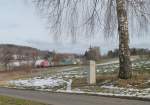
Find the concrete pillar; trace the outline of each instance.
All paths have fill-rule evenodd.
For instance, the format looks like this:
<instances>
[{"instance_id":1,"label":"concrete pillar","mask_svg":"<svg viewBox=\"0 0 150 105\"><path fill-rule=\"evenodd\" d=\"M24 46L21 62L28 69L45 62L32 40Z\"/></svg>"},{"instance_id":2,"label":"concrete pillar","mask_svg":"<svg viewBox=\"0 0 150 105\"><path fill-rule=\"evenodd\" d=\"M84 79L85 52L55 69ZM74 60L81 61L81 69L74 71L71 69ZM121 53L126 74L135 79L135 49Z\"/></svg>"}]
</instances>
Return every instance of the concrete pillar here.
<instances>
[{"instance_id":1,"label":"concrete pillar","mask_svg":"<svg viewBox=\"0 0 150 105\"><path fill-rule=\"evenodd\" d=\"M69 92L71 92L71 89L72 79L69 79L69 82L67 82L67 87L66 91Z\"/></svg>"},{"instance_id":2,"label":"concrete pillar","mask_svg":"<svg viewBox=\"0 0 150 105\"><path fill-rule=\"evenodd\" d=\"M95 61L90 61L90 70L88 72L88 83L91 84L96 84L96 65Z\"/></svg>"}]
</instances>

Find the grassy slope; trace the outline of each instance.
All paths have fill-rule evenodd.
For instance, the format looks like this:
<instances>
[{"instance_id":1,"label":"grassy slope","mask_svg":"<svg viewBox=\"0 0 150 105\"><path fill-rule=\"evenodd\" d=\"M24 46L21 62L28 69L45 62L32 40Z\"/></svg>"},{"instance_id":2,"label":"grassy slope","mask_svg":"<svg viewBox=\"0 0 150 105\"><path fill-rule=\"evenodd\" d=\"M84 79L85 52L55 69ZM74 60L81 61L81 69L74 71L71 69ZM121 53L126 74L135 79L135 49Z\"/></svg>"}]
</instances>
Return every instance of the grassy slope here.
<instances>
[{"instance_id":1,"label":"grassy slope","mask_svg":"<svg viewBox=\"0 0 150 105\"><path fill-rule=\"evenodd\" d=\"M25 100L21 99L13 98L5 96L0 96L0 105L46 105L48 104L44 104L32 101Z\"/></svg>"}]
</instances>

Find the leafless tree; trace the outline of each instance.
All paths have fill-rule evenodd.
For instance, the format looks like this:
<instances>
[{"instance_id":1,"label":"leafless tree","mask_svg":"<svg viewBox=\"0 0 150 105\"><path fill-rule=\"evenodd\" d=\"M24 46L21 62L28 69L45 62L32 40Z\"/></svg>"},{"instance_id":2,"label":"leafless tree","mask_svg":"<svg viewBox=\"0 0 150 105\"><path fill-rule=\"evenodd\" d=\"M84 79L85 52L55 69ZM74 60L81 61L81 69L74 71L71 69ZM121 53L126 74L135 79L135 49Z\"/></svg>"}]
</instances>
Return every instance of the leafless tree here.
<instances>
[{"instance_id":1,"label":"leafless tree","mask_svg":"<svg viewBox=\"0 0 150 105\"><path fill-rule=\"evenodd\" d=\"M142 35L144 31L145 32L147 31L150 17L150 0L35 0L35 2L40 10L48 17L48 21L51 29L55 32L55 36L57 37L61 37L60 35L64 36L64 30L76 40L77 37L81 37L77 35L89 35L93 36L93 35L102 31L103 29L104 35L107 39L108 38L112 36L117 35L119 36L119 59L120 63L119 78L124 79L132 78L131 77L132 75L130 58L129 43L129 34L132 35L136 34L137 35Z\"/></svg>"}]
</instances>

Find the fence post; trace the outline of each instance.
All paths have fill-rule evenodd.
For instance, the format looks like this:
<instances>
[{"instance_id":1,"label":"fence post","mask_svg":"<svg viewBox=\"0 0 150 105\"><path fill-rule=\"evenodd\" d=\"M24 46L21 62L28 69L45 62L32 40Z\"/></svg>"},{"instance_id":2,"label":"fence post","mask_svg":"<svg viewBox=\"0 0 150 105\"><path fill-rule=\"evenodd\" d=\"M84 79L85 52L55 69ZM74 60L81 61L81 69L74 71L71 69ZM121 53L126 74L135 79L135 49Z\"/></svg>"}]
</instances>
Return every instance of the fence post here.
<instances>
[{"instance_id":1,"label":"fence post","mask_svg":"<svg viewBox=\"0 0 150 105\"><path fill-rule=\"evenodd\" d=\"M88 82L90 85L95 84L96 84L96 65L95 61L90 60L90 68L88 72Z\"/></svg>"}]
</instances>

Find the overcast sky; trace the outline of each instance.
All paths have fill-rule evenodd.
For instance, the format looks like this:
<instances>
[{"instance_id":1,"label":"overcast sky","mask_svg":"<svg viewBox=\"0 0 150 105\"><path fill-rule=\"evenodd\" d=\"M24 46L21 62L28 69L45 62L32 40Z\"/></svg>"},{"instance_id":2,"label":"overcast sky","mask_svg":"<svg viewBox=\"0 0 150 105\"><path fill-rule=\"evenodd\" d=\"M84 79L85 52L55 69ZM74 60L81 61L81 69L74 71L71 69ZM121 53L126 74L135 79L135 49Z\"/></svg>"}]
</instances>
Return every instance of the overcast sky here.
<instances>
[{"instance_id":1,"label":"overcast sky","mask_svg":"<svg viewBox=\"0 0 150 105\"><path fill-rule=\"evenodd\" d=\"M52 38L52 34L48 30L46 22L42 19L33 6L25 2L25 0L0 0L0 43L3 44L9 43L14 44L25 45L35 47L44 50L55 50L61 52L67 52L84 53L84 52L90 45L95 46L100 46L101 50L102 53L106 53L108 50L116 48L118 44L118 42L117 38L106 40L100 34L91 39L79 38L76 43L73 44L68 38L63 38L62 41L57 42ZM147 36L135 38L136 37L131 37L130 43L130 47L149 48L150 48L150 35L148 36L147 34Z\"/></svg>"}]
</instances>

